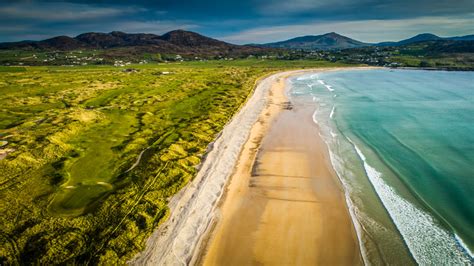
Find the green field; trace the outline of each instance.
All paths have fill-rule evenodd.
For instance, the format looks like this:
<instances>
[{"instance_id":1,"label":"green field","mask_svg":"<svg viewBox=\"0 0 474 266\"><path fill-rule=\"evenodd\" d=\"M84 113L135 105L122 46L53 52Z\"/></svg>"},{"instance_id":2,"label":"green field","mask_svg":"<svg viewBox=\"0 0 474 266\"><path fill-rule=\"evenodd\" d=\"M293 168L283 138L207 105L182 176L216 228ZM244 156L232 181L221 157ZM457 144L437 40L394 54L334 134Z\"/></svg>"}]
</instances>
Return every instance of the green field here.
<instances>
[{"instance_id":1,"label":"green field","mask_svg":"<svg viewBox=\"0 0 474 266\"><path fill-rule=\"evenodd\" d=\"M295 68L341 66L320 61L282 61L242 60L238 61L218 61L139 65L129 66L135 71L127 72L122 68L107 66L55 67L1 67L0 72L0 220L0 264L32 264L93 263L122 264L143 248L147 237L168 215L167 201L193 178L209 143L213 140L232 116L245 102L258 78L276 71Z\"/></svg>"}]
</instances>

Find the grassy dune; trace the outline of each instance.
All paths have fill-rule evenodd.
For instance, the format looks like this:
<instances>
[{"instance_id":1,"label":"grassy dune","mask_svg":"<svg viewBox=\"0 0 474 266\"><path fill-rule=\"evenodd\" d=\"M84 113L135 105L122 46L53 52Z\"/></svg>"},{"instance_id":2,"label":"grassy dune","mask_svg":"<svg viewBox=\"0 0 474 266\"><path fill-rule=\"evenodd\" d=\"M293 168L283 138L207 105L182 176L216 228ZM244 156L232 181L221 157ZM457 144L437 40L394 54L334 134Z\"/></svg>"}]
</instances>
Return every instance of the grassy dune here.
<instances>
[{"instance_id":1,"label":"grassy dune","mask_svg":"<svg viewBox=\"0 0 474 266\"><path fill-rule=\"evenodd\" d=\"M278 70L307 67L340 66L316 61L267 61L245 60L229 62L222 61L132 66L137 72L124 72L122 68L106 66L74 67L2 67L0 71L0 154L6 155L0 163L0 264L29 263L49 264L54 263L123 263L141 249L154 228L168 216L167 200L192 179L208 145L245 101L259 77Z\"/></svg>"}]
</instances>

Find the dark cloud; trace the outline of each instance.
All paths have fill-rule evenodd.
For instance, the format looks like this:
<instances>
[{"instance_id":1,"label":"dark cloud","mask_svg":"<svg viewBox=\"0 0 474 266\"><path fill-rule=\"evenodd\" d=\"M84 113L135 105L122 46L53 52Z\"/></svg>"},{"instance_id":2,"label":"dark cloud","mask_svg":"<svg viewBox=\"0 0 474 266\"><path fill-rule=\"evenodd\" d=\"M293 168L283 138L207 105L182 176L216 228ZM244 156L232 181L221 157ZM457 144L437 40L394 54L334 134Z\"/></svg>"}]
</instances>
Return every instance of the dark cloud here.
<instances>
[{"instance_id":1,"label":"dark cloud","mask_svg":"<svg viewBox=\"0 0 474 266\"><path fill-rule=\"evenodd\" d=\"M61 34L74 35L87 31L106 31L119 30L131 32L147 32L160 34L172 29L179 28L194 30L214 37L230 36L238 42L237 34L251 33L256 37L255 30L296 26L307 29L304 25L340 25L345 22L352 23L363 21L395 21L405 20L409 21L429 17L430 24L418 28L436 33L436 23L432 23L438 16L440 23L445 23L447 18L452 19L462 18L468 21L474 15L474 0L400 0L396 1L376 0L215 0L160 0L152 1L136 0L132 1L118 0L71 0L65 1L47 0L0 1L0 41L12 41L22 39L35 39L49 37ZM307 34L315 34L320 32L294 32L294 35ZM467 25L461 29L469 33ZM395 24L403 27L403 22ZM409 28L410 32L417 28ZM402 27L397 32L403 31Z\"/></svg>"},{"instance_id":2,"label":"dark cloud","mask_svg":"<svg viewBox=\"0 0 474 266\"><path fill-rule=\"evenodd\" d=\"M433 15L438 14L448 15L453 14L465 14L474 12L474 1L470 0L400 0L396 1L392 0L187 0L183 1L171 0L160 0L152 1L138 0L134 1L120 0L104 0L100 1L76 0L70 0L66 2L92 5L117 6L138 6L149 9L168 10L170 14L192 18L204 17L209 18L219 18L234 19L258 15L262 16L284 16L288 17L313 16L317 16L330 18L335 15L340 16L360 17L365 19L372 18L379 18L384 15L388 18L398 18ZM52 0L40 1L43 2L57 3L63 1Z\"/></svg>"}]
</instances>

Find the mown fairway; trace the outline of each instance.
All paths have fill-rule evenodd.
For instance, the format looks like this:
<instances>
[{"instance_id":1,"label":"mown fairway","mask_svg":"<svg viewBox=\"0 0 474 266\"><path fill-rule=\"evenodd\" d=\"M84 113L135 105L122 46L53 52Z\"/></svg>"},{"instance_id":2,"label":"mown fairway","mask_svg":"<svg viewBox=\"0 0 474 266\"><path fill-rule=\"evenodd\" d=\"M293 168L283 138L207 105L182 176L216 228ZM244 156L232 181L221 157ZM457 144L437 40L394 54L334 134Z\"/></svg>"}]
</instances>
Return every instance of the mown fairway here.
<instances>
[{"instance_id":1,"label":"mown fairway","mask_svg":"<svg viewBox=\"0 0 474 266\"><path fill-rule=\"evenodd\" d=\"M86 67L0 67L0 227L0 264L25 263L123 263L143 247L152 230L168 216L167 201L193 177L209 143L213 140L226 123L245 101L259 77L278 70L304 67L337 66L322 62L296 61L267 61L248 60L229 62L223 61L131 66L135 71L127 72L120 68L106 66Z\"/></svg>"}]
</instances>

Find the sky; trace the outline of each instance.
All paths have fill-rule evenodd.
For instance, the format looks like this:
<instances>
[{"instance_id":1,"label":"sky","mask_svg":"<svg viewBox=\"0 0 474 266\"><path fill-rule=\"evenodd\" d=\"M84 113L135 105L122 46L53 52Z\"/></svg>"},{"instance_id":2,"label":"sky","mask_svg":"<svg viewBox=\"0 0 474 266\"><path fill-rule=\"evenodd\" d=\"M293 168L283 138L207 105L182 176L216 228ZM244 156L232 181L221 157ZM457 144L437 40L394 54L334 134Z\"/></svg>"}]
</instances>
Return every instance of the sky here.
<instances>
[{"instance_id":1,"label":"sky","mask_svg":"<svg viewBox=\"0 0 474 266\"><path fill-rule=\"evenodd\" d=\"M100 32L121 31L129 33L147 33L162 34L175 29L189 30L211 37L237 44L274 42L305 35L317 35L329 32L335 32L365 42L395 41L411 37L419 33L429 32L442 36L457 36L474 34L474 0L157 0L153 1L137 0L132 1L118 0L67 0L63 1L51 0L0 0L0 42L27 40L39 40L61 35L74 36L86 32Z\"/></svg>"}]
</instances>

